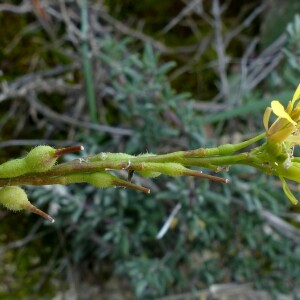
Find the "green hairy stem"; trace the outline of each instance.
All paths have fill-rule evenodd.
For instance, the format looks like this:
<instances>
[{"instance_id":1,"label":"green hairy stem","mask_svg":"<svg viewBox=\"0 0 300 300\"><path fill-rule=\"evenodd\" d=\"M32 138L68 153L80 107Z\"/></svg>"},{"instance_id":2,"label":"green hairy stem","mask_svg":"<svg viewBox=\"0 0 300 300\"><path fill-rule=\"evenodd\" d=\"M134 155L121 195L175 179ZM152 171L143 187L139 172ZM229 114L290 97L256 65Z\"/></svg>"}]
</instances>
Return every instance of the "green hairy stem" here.
<instances>
[{"instance_id":1,"label":"green hairy stem","mask_svg":"<svg viewBox=\"0 0 300 300\"><path fill-rule=\"evenodd\" d=\"M124 153L99 153L95 155L85 157L68 162L57 164L57 159L62 155L66 153L83 150L83 146L76 146L60 149L55 149L49 146L39 146L33 149L23 158L14 159L0 165L0 198L0 202L5 206L13 209L16 207L20 209L29 207L28 200L20 190L9 189L9 202L1 196L1 190L3 195L8 194L7 186L31 185L41 185L87 183L100 188L106 188L116 186L131 188L145 193L149 193L150 189L130 182L135 173L141 176L153 178L158 177L163 174L169 176L191 176L223 183L228 183L227 179L214 175L202 173L201 170L190 169L190 167L199 167L209 169L215 172L227 170L230 165L240 164L241 165L248 165L259 169L267 173L271 173L278 174L278 169L271 168L266 162L271 153L265 153L266 143L253 149L248 152L239 152L259 141L265 137L265 132L253 138L238 144L227 144L212 148L200 148L192 150L180 151L158 155L149 153L137 155L131 155ZM117 173L122 170L128 172L128 180L117 177ZM23 195L14 206L13 195L14 191Z\"/></svg>"}]
</instances>

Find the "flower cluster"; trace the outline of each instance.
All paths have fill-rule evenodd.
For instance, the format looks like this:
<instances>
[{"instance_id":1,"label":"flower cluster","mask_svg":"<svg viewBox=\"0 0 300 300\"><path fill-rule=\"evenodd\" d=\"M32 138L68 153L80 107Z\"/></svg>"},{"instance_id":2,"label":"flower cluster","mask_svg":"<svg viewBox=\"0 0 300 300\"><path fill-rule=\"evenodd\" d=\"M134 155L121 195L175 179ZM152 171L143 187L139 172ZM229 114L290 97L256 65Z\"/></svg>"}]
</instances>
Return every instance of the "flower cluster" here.
<instances>
[{"instance_id":1,"label":"flower cluster","mask_svg":"<svg viewBox=\"0 0 300 300\"><path fill-rule=\"evenodd\" d=\"M267 140L265 149L268 154L268 163L272 166L273 170L272 172L279 177L282 183L285 194L293 204L297 204L297 200L290 190L285 180L286 179L292 180L300 183L300 163L293 156L294 150L294 146L300 145L300 102L296 103L300 98L300 84L299 84L294 94L292 99L288 104L286 108L277 100L273 100L270 107L266 109L263 120L266 131L266 136ZM273 124L269 127L269 120L272 111L277 117L277 118Z\"/></svg>"}]
</instances>

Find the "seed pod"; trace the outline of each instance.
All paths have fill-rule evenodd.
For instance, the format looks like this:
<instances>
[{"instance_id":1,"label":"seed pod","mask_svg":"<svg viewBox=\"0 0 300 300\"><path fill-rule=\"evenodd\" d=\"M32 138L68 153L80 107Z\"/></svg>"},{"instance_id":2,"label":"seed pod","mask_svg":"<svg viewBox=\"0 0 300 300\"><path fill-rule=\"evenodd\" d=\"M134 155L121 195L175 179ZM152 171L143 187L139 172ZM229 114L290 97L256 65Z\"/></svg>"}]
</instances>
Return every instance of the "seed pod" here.
<instances>
[{"instance_id":1,"label":"seed pod","mask_svg":"<svg viewBox=\"0 0 300 300\"><path fill-rule=\"evenodd\" d=\"M153 178L157 177L161 175L161 172L157 172L153 171L144 170L142 171L137 171L140 175L144 177Z\"/></svg>"},{"instance_id":2,"label":"seed pod","mask_svg":"<svg viewBox=\"0 0 300 300\"><path fill-rule=\"evenodd\" d=\"M15 186L6 186L8 187L1 188L0 191L0 203L7 208L14 211L27 210L39 215L48 220L52 223L54 222L54 219L50 216L34 206L30 203L26 194L24 190L19 187Z\"/></svg>"},{"instance_id":3,"label":"seed pod","mask_svg":"<svg viewBox=\"0 0 300 300\"><path fill-rule=\"evenodd\" d=\"M153 178L157 177L161 175L161 172L159 172L148 170L137 170L138 173L144 177ZM136 157L142 158L140 157L148 157L155 156L154 154L150 153L143 153L145 154L141 154ZM149 166L154 163L145 163L145 165L149 165Z\"/></svg>"},{"instance_id":4,"label":"seed pod","mask_svg":"<svg viewBox=\"0 0 300 300\"><path fill-rule=\"evenodd\" d=\"M104 188L116 186L120 186L130 188L141 191L148 194L150 193L150 189L135 184L125 180L119 178L105 171L99 171L101 172L87 173L82 173L72 174L61 177L61 181L65 184L85 182L100 188Z\"/></svg>"},{"instance_id":5,"label":"seed pod","mask_svg":"<svg viewBox=\"0 0 300 300\"><path fill-rule=\"evenodd\" d=\"M23 210L26 205L30 205L30 203L24 190L16 186L8 186L1 189L0 190L0 203L7 208L14 211L18 211Z\"/></svg>"},{"instance_id":6,"label":"seed pod","mask_svg":"<svg viewBox=\"0 0 300 300\"><path fill-rule=\"evenodd\" d=\"M103 172L87 173L82 173L72 174L64 176L65 182L65 184L76 183L85 182L101 188L110 187L114 185L113 182L114 176L108 172L102 171Z\"/></svg>"},{"instance_id":7,"label":"seed pod","mask_svg":"<svg viewBox=\"0 0 300 300\"><path fill-rule=\"evenodd\" d=\"M21 159L17 159L6 162L0 165L0 178L11 178L20 176L29 173L39 172L43 172L47 171L53 167L60 156L71 152L84 150L82 146L74 146L66 148L56 149L49 146L38 146L31 150L25 157Z\"/></svg>"},{"instance_id":8,"label":"seed pod","mask_svg":"<svg viewBox=\"0 0 300 300\"><path fill-rule=\"evenodd\" d=\"M10 178L17 177L23 175L27 173L37 172L41 172L49 170L55 163L57 159L54 155L56 151L55 149L49 146L38 146L30 151L27 156L21 159L15 159L4 163L0 165L0 178Z\"/></svg>"},{"instance_id":9,"label":"seed pod","mask_svg":"<svg viewBox=\"0 0 300 300\"><path fill-rule=\"evenodd\" d=\"M49 146L38 146L30 151L26 157L24 158L29 172L44 172L52 168L56 162L58 157L54 156L57 150Z\"/></svg>"},{"instance_id":10,"label":"seed pod","mask_svg":"<svg viewBox=\"0 0 300 300\"><path fill-rule=\"evenodd\" d=\"M138 172L142 172L141 175L144 172L151 174L152 173L153 174L157 173L160 174L160 173L171 176L180 176L184 175L187 169L182 165L178 163L145 163L144 169L142 171L138 171Z\"/></svg>"},{"instance_id":11,"label":"seed pod","mask_svg":"<svg viewBox=\"0 0 300 300\"><path fill-rule=\"evenodd\" d=\"M23 174L27 173L28 169L26 163L26 162L23 157L23 159L16 159L9 161L6 162L0 165L0 178L11 178L23 175Z\"/></svg>"}]
</instances>

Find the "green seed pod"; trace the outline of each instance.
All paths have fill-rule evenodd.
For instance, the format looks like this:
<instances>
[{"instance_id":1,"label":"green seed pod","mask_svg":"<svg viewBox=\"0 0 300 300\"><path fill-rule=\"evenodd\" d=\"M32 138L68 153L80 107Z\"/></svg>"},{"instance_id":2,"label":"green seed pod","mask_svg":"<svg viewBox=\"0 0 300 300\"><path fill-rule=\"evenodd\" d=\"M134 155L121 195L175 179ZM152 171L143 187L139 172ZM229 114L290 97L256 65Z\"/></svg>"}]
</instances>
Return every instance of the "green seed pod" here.
<instances>
[{"instance_id":1,"label":"green seed pod","mask_svg":"<svg viewBox=\"0 0 300 300\"><path fill-rule=\"evenodd\" d=\"M172 176L181 176L185 173L186 169L185 167L178 163L163 163L165 164L160 164L162 165L160 169L161 173Z\"/></svg>"},{"instance_id":2,"label":"green seed pod","mask_svg":"<svg viewBox=\"0 0 300 300\"><path fill-rule=\"evenodd\" d=\"M117 177L116 177L111 174L107 172L95 172L97 173L86 174L86 182L93 185L97 187L103 188L110 187L114 185L114 179L117 179Z\"/></svg>"},{"instance_id":3,"label":"green seed pod","mask_svg":"<svg viewBox=\"0 0 300 300\"><path fill-rule=\"evenodd\" d=\"M161 172L157 172L149 170L137 170L137 171L140 175L144 177L153 178L157 177L161 175ZM140 154L136 157L141 158L146 157L144 158L155 156L157 155L150 153L142 153L144 154ZM144 163L145 165L149 163Z\"/></svg>"},{"instance_id":4,"label":"green seed pod","mask_svg":"<svg viewBox=\"0 0 300 300\"><path fill-rule=\"evenodd\" d=\"M161 172L159 172L148 170L137 170L138 173L144 177L153 178L157 177L161 175ZM155 156L155 154L149 153L143 153L145 154L141 154L136 157L140 157L138 158L142 157L148 157ZM154 163L152 163L145 163L145 165L147 165L152 166L150 165Z\"/></svg>"},{"instance_id":5,"label":"green seed pod","mask_svg":"<svg viewBox=\"0 0 300 300\"><path fill-rule=\"evenodd\" d=\"M23 175L23 174L27 173L28 168L24 159L13 159L15 160L8 161L0 165L0 178L11 178Z\"/></svg>"},{"instance_id":6,"label":"green seed pod","mask_svg":"<svg viewBox=\"0 0 300 300\"><path fill-rule=\"evenodd\" d=\"M19 211L25 209L26 206L30 205L30 203L24 190L19 187L15 186L8 186L1 189L0 190L0 203L7 208L14 211Z\"/></svg>"},{"instance_id":7,"label":"green seed pod","mask_svg":"<svg viewBox=\"0 0 300 300\"><path fill-rule=\"evenodd\" d=\"M57 150L49 146L38 146L30 151L26 157L24 158L26 162L26 164L28 168L28 173L31 172L44 172L50 169L54 166L56 162L58 157L54 156Z\"/></svg>"},{"instance_id":8,"label":"green seed pod","mask_svg":"<svg viewBox=\"0 0 300 300\"><path fill-rule=\"evenodd\" d=\"M187 170L185 167L178 163L145 163L145 166L143 170L138 172L160 173L167 175L174 176L180 176L184 175Z\"/></svg>"},{"instance_id":9,"label":"green seed pod","mask_svg":"<svg viewBox=\"0 0 300 300\"><path fill-rule=\"evenodd\" d=\"M0 203L7 208L13 211L27 210L39 215L44 218L48 220L52 223L54 222L54 219L50 216L42 211L31 204L24 190L19 187L15 186L6 186L8 187L1 188L0 191Z\"/></svg>"},{"instance_id":10,"label":"green seed pod","mask_svg":"<svg viewBox=\"0 0 300 300\"><path fill-rule=\"evenodd\" d=\"M107 172L103 171L103 172L88 173L84 173L72 174L64 176L66 184L75 183L85 182L94 185L94 186L104 188L113 186L113 180L118 177L116 177L111 174Z\"/></svg>"},{"instance_id":11,"label":"green seed pod","mask_svg":"<svg viewBox=\"0 0 300 300\"><path fill-rule=\"evenodd\" d=\"M49 170L56 162L57 158L55 155L56 150L49 146L38 146L30 151L27 156L21 159L15 159L4 163L0 165L0 178L10 178L17 177L23 175L27 173L39 172L43 172Z\"/></svg>"},{"instance_id":12,"label":"green seed pod","mask_svg":"<svg viewBox=\"0 0 300 300\"><path fill-rule=\"evenodd\" d=\"M132 183L128 181L121 179L109 173L110 172L100 171L102 172L88 173L72 174L64 176L61 178L61 182L65 184L84 182L85 182L100 188L105 188L109 187L118 186L129 188L130 188L141 191L148 194L151 193L149 189Z\"/></svg>"},{"instance_id":13,"label":"green seed pod","mask_svg":"<svg viewBox=\"0 0 300 300\"><path fill-rule=\"evenodd\" d=\"M137 171L140 175L144 177L153 178L157 177L161 175L161 172L150 171L144 170L146 171L142 170L144 171Z\"/></svg>"}]
</instances>

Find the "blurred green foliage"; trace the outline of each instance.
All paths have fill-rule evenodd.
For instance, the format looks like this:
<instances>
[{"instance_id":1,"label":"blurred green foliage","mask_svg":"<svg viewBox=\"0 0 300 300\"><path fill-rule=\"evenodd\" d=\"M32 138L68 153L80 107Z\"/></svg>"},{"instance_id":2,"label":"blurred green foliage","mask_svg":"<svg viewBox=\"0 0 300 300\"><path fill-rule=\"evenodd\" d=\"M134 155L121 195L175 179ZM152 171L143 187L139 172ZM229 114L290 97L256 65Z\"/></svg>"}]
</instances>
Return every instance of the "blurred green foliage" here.
<instances>
[{"instance_id":1,"label":"blurred green foliage","mask_svg":"<svg viewBox=\"0 0 300 300\"><path fill-rule=\"evenodd\" d=\"M214 96L216 85L217 68L215 64L217 59L217 55L213 39L215 22L212 17L212 1L191 1L187 3L179 0L165 1L153 0L149 0L137 2L132 0L104 0L109 9L109 13L121 21L142 26L144 32L162 42L172 50L161 54L165 60L177 60L179 75L172 76L172 81L176 86L177 90L185 92L189 91L193 94L201 94L201 99L209 99ZM219 2L222 7L222 21L221 30L228 39L225 43L229 53L234 57L239 57L241 53L248 45L251 41L251 37L256 35L259 30L260 22L249 22L243 35L236 38L231 36L230 31L239 28L243 22L253 11L257 7L261 5L261 1L250 1L243 0L237 1ZM168 25L172 23L175 19L177 21L176 25L167 30Z\"/></svg>"},{"instance_id":2,"label":"blurred green foliage","mask_svg":"<svg viewBox=\"0 0 300 300\"><path fill-rule=\"evenodd\" d=\"M151 299L162 295L204 288L214 283L227 282L254 282L257 288L266 288L273 292L289 293L300 284L299 273L294 266L299 265L299 243L286 237L264 218L263 211L267 211L276 215L284 212L289 204L275 187L272 180L250 168L242 167L232 167L229 172L224 174L232 184L224 185L188 178L171 179L164 176L154 181L156 189L148 196L122 189L95 189L89 186L76 185L68 187L32 189L31 197L37 199L39 207L49 203L50 207L57 206L56 222L54 226L66 233L66 246L73 262L77 264L109 264L111 268L111 275L126 276L130 281L138 299ZM187 95L177 95L171 88L165 73L172 67L172 63L160 64L158 55L150 46L146 45L142 55L129 50L132 41L128 39L119 41L110 37L101 40L101 51L99 58L107 72L107 78L109 94L106 98L107 104L106 112L112 123L118 120L134 129L134 134L121 145L116 145L110 140L98 142L99 137L91 136L86 140L81 136L82 142L90 144L95 152L121 148L129 153L142 153L147 151L162 152L165 146L186 148L209 144L197 124L201 119L190 106L192 102ZM177 203L182 205L177 217L178 224L161 239L157 241L156 236L165 220ZM164 114L169 111L182 123L182 128L167 119ZM282 67L290 70L290 56ZM110 116L111 108L114 113Z\"/></svg>"}]
</instances>

